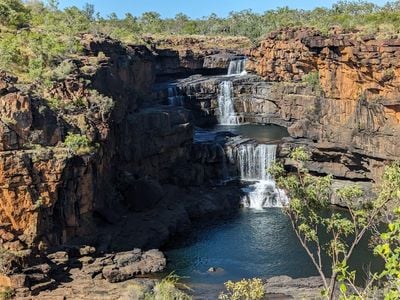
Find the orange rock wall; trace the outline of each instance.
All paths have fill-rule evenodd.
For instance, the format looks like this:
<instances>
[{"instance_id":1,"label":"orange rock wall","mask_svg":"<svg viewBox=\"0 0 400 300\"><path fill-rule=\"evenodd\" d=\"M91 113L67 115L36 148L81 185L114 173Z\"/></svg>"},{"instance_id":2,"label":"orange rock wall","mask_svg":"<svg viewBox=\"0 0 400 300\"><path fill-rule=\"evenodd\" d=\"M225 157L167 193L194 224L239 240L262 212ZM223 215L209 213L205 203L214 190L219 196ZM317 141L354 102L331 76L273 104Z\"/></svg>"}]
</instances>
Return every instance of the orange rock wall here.
<instances>
[{"instance_id":1,"label":"orange rock wall","mask_svg":"<svg viewBox=\"0 0 400 300\"><path fill-rule=\"evenodd\" d=\"M316 31L305 29L301 30L288 30L272 33L255 48L249 51L249 61L246 68L250 71L258 74L268 81L301 81L305 75L311 72L319 72L320 83L326 97L341 99L351 99L356 100L363 96L373 98L397 99L400 95L400 39L376 40L372 37L365 37L352 34L333 34L325 38Z\"/></svg>"},{"instance_id":2,"label":"orange rock wall","mask_svg":"<svg viewBox=\"0 0 400 300\"><path fill-rule=\"evenodd\" d=\"M360 36L353 34L333 33L326 38L316 31L306 29L300 30L285 30L271 34L255 48L249 51L249 60L246 67L248 71L259 75L267 81L308 82L308 74L317 72L321 91L317 102L318 109L314 109L315 103L310 103L309 110L315 113L296 117L298 121L289 128L289 133L296 137L307 137L315 140L333 142L355 151L360 151L367 155L389 159L395 159L400 158L399 136L400 106L400 39L377 40L369 36ZM287 95L284 97L296 97L296 95Z\"/></svg>"}]
</instances>

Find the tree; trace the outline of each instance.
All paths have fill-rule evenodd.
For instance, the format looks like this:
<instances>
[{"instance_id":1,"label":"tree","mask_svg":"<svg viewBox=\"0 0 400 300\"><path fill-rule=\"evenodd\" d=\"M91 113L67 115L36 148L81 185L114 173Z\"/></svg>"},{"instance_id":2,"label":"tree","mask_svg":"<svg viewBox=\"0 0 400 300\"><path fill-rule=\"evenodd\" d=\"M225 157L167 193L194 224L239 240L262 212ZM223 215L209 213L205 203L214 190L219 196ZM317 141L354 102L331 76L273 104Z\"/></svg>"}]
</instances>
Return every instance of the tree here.
<instances>
[{"instance_id":1,"label":"tree","mask_svg":"<svg viewBox=\"0 0 400 300\"><path fill-rule=\"evenodd\" d=\"M162 22L160 14L156 12L144 12L140 18L140 22L142 26L143 31L146 33L158 33L162 31Z\"/></svg>"},{"instance_id":2,"label":"tree","mask_svg":"<svg viewBox=\"0 0 400 300\"><path fill-rule=\"evenodd\" d=\"M286 191L291 200L288 206L283 209L291 221L294 232L322 279L324 287L324 294L329 299L333 300L336 284L341 283L340 290L344 291L347 287L346 284L354 284L356 273L349 271L348 262L356 247L367 232L379 223L381 215L389 202L400 200L400 168L397 164L394 168L387 168L382 184L381 191L377 199L367 204L356 204L358 199L363 195L359 186L355 185L342 188L337 191L336 195L348 208L348 215L343 212L337 212L329 213L327 217L323 212L328 210L333 193L332 188L332 176L317 177L311 176L305 166L305 162L311 158L304 148L300 147L294 149L290 156L294 163L296 169L295 173L286 175L282 165L276 165L271 168L271 172L275 177L279 186ZM324 273L323 252L330 260L330 274ZM322 241L320 232L327 232L330 236L330 241Z\"/></svg>"},{"instance_id":3,"label":"tree","mask_svg":"<svg viewBox=\"0 0 400 300\"><path fill-rule=\"evenodd\" d=\"M93 4L86 3L83 8L83 12L87 19L92 22L95 20L95 8Z\"/></svg>"},{"instance_id":4,"label":"tree","mask_svg":"<svg viewBox=\"0 0 400 300\"><path fill-rule=\"evenodd\" d=\"M18 29L28 25L30 18L30 11L24 5L20 0L0 0L0 24L7 26L14 27Z\"/></svg>"},{"instance_id":5,"label":"tree","mask_svg":"<svg viewBox=\"0 0 400 300\"><path fill-rule=\"evenodd\" d=\"M385 294L385 300L396 299L400 299L400 208L397 208L394 212L395 218L389 223L385 232L380 235L381 240L379 245L375 247L375 253L384 259L385 263L385 269L378 275L373 277L380 279L385 278L384 284Z\"/></svg>"}]
</instances>

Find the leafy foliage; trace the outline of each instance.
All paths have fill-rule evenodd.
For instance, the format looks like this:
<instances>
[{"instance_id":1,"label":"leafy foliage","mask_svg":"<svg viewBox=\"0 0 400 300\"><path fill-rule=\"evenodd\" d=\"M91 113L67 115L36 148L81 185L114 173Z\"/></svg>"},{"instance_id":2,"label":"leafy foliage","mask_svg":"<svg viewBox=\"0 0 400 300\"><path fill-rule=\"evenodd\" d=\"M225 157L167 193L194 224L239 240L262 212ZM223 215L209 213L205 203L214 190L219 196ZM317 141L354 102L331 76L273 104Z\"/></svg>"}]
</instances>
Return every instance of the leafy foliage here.
<instances>
[{"instance_id":1,"label":"leafy foliage","mask_svg":"<svg viewBox=\"0 0 400 300\"><path fill-rule=\"evenodd\" d=\"M317 93L321 93L322 91L319 78L319 72L315 71L317 72L313 72L309 73L302 78L303 82L307 83L313 90L313 91Z\"/></svg>"},{"instance_id":2,"label":"leafy foliage","mask_svg":"<svg viewBox=\"0 0 400 300\"><path fill-rule=\"evenodd\" d=\"M64 146L68 148L73 154L82 155L87 154L93 151L95 149L94 148L91 144L91 143L87 137L83 135L71 133L68 133L68 134L64 142Z\"/></svg>"},{"instance_id":3,"label":"leafy foliage","mask_svg":"<svg viewBox=\"0 0 400 300\"><path fill-rule=\"evenodd\" d=\"M225 283L226 292L227 293L223 292L219 295L218 299L223 300L259 300L264 299L265 292L263 284L261 280L262 279L254 278L252 279L242 279L241 281L235 282L229 281Z\"/></svg>"},{"instance_id":4,"label":"leafy foliage","mask_svg":"<svg viewBox=\"0 0 400 300\"><path fill-rule=\"evenodd\" d=\"M173 273L171 273L156 284L152 290L150 290L144 286L139 284L131 284L128 288L128 293L127 298L134 300L140 299L147 300L191 300L192 298L178 288L189 289L184 285L180 284L181 277Z\"/></svg>"},{"instance_id":5,"label":"leafy foliage","mask_svg":"<svg viewBox=\"0 0 400 300\"><path fill-rule=\"evenodd\" d=\"M278 185L286 191L291 200L288 206L284 208L284 212L289 216L294 230L301 244L308 254L324 283L324 294L327 298L332 299L336 284L339 282L342 295L346 296L348 292L347 285L351 286L352 290L358 293L350 299L366 299L374 278L391 277L389 282L393 282L393 275L398 273L399 266L398 261L399 255L398 248L391 248L390 244L395 240L399 241L399 236L395 224L391 223L388 233L382 235L383 244L376 249L377 253L384 257L387 263L386 270L381 275L371 274L372 281L367 284L364 290L358 289L355 283L356 279L356 272L349 270L348 262L355 248L368 230L375 228L387 207L388 203L398 203L400 196L400 164L395 164L388 167L384 175L379 196L370 204L359 204L358 200L362 195L362 191L358 185L345 186L335 192L337 196L348 208L349 217L341 211L329 213L327 217L320 212L329 211L330 200L333 194L331 176L317 177L310 175L305 167L305 163L310 157L304 148L299 147L293 150L290 156L298 170L293 174L286 175L282 165L276 165L269 171L276 177ZM325 274L322 257L323 252L330 258L330 278ZM331 236L329 241L321 240L321 232L326 232ZM395 280L394 285L399 283Z\"/></svg>"},{"instance_id":6,"label":"leafy foliage","mask_svg":"<svg viewBox=\"0 0 400 300\"><path fill-rule=\"evenodd\" d=\"M16 28L20 28L27 25L28 21L30 18L30 11L24 5L21 0L0 0L0 24Z\"/></svg>"},{"instance_id":7,"label":"leafy foliage","mask_svg":"<svg viewBox=\"0 0 400 300\"><path fill-rule=\"evenodd\" d=\"M96 13L93 5L86 4L83 8L69 7L62 10L58 8L56 0L48 1L47 5L39 1L29 1L25 3L20 0L0 0L0 68L12 71L25 80L43 80L43 74L54 68L63 58L80 53L81 47L76 37L85 31L96 35L101 33L131 43L143 43L146 36L155 34L174 35L202 35L245 36L254 41L271 32L284 27L312 27L326 33L333 27L338 26L345 30L357 30L362 34L373 34L387 37L400 32L400 1L389 2L382 7L365 1L339 1L330 8L318 7L312 10L291 9L287 7L283 7L267 11L261 14L248 10L233 12L223 19L214 14L198 19L192 19L185 14L179 13L173 18L162 19L158 12L146 12L138 17L128 13L121 19L114 12L105 18ZM316 74L312 73L307 79L313 86L317 88Z\"/></svg>"},{"instance_id":8,"label":"leafy foliage","mask_svg":"<svg viewBox=\"0 0 400 300\"><path fill-rule=\"evenodd\" d=\"M385 269L376 277L380 279L384 279L385 287L385 300L394 299L400 299L400 208L395 210L395 217L393 221L388 224L387 231L381 234L381 243L374 248L375 253L384 259L385 263Z\"/></svg>"},{"instance_id":9,"label":"leafy foliage","mask_svg":"<svg viewBox=\"0 0 400 300\"><path fill-rule=\"evenodd\" d=\"M8 287L5 288L1 289L0 290L0 300L8 300L13 298L15 294L15 291L12 289Z\"/></svg>"}]
</instances>

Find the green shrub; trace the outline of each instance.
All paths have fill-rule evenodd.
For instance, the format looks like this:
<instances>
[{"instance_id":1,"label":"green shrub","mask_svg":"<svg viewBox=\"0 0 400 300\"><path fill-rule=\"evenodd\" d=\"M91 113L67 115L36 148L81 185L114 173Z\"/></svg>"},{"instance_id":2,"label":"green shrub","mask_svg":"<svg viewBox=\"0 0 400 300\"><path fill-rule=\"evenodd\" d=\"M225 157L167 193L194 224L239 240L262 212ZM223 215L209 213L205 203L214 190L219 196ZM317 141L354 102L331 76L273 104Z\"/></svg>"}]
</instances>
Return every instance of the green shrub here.
<instances>
[{"instance_id":1,"label":"green shrub","mask_svg":"<svg viewBox=\"0 0 400 300\"><path fill-rule=\"evenodd\" d=\"M153 298L148 298L149 300L152 299L157 300L161 299L166 300L191 300L192 298L190 296L178 289L180 278L178 275L172 273L156 284L154 288L153 295L148 295L151 297L155 297ZM182 286L186 289L188 287Z\"/></svg>"},{"instance_id":2,"label":"green shrub","mask_svg":"<svg viewBox=\"0 0 400 300\"><path fill-rule=\"evenodd\" d=\"M50 71L48 75L51 80L59 80L57 81L63 80L76 69L76 66L70 61L64 60L66 61L64 61L51 71Z\"/></svg>"},{"instance_id":3,"label":"green shrub","mask_svg":"<svg viewBox=\"0 0 400 300\"><path fill-rule=\"evenodd\" d=\"M12 288L8 287L4 287L6 288L0 289L0 300L7 300L11 299L15 296L15 292Z\"/></svg>"},{"instance_id":4,"label":"green shrub","mask_svg":"<svg viewBox=\"0 0 400 300\"><path fill-rule=\"evenodd\" d=\"M68 148L68 150L77 155L84 155L93 152L94 148L88 138L84 135L76 134L72 133L68 133L66 138L64 142L64 146Z\"/></svg>"},{"instance_id":5,"label":"green shrub","mask_svg":"<svg viewBox=\"0 0 400 300\"><path fill-rule=\"evenodd\" d=\"M21 55L21 49L19 44L18 39L16 39L14 34L2 34L0 37L0 68L5 70L9 70L13 69L14 65L22 65L24 62Z\"/></svg>"},{"instance_id":6,"label":"green shrub","mask_svg":"<svg viewBox=\"0 0 400 300\"><path fill-rule=\"evenodd\" d=\"M30 12L20 0L0 0L0 24L17 28L20 28L27 25L30 19Z\"/></svg>"},{"instance_id":7,"label":"green shrub","mask_svg":"<svg viewBox=\"0 0 400 300\"><path fill-rule=\"evenodd\" d=\"M97 106L103 120L104 121L113 109L115 103L114 102L112 98L105 96L101 94L97 91L96 90L92 90L89 97L89 101L92 105Z\"/></svg>"},{"instance_id":8,"label":"green shrub","mask_svg":"<svg viewBox=\"0 0 400 300\"><path fill-rule=\"evenodd\" d=\"M302 80L303 82L308 84L315 92L321 92L322 90L320 83L319 76L319 72L317 71L313 72L311 72L303 76Z\"/></svg>"},{"instance_id":9,"label":"green shrub","mask_svg":"<svg viewBox=\"0 0 400 300\"><path fill-rule=\"evenodd\" d=\"M46 98L45 100L51 109L56 110L65 108L66 105L65 104L63 100L59 98L55 97L49 97L51 98Z\"/></svg>"},{"instance_id":10,"label":"green shrub","mask_svg":"<svg viewBox=\"0 0 400 300\"><path fill-rule=\"evenodd\" d=\"M134 283L128 286L127 294L127 298L133 300L192 300L192 297L182 291L177 287L181 287L185 289L189 289L184 285L180 284L179 282L181 278L177 275L172 273L166 277L156 284L152 290L147 286L142 285L139 283Z\"/></svg>"},{"instance_id":11,"label":"green shrub","mask_svg":"<svg viewBox=\"0 0 400 300\"><path fill-rule=\"evenodd\" d=\"M224 300L260 300L264 298L265 294L264 286L263 285L262 280L257 278L251 279L242 279L241 281L235 282L229 281L225 283L226 292L222 292L217 299Z\"/></svg>"}]
</instances>

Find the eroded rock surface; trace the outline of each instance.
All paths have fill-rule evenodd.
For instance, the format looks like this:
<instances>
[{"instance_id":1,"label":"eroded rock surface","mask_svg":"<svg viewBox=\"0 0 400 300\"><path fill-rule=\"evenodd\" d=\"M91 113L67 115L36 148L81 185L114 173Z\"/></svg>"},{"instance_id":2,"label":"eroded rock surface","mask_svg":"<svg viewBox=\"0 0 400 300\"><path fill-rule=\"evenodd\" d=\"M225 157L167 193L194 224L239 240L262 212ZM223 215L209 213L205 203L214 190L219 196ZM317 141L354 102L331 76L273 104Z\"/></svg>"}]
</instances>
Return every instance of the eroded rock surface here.
<instances>
[{"instance_id":1,"label":"eroded rock surface","mask_svg":"<svg viewBox=\"0 0 400 300\"><path fill-rule=\"evenodd\" d=\"M7 267L0 279L0 284L21 288L28 287L28 291L35 293L60 283L57 279L46 275L43 269L32 271L31 279L25 280L17 275L30 266L39 264L47 250L75 240L78 245L86 241L97 247L102 254L112 251L128 251L138 247L148 249L161 246L174 234L189 228L192 218L215 215L237 209L240 197L239 188L211 193L209 187L219 162L204 163L200 158L192 157L195 146L193 142L193 128L189 112L185 108L165 106L150 90L158 76L170 76L167 69L158 71L160 55L142 46L127 46L108 38L83 35L82 40L85 55L66 62L71 66L71 72L41 93L35 92L35 86L17 88L17 79L4 73L0 75L0 190L1 249L17 258L22 255L21 260ZM141 273L156 271L162 267L149 255L154 263L133 267L112 266L106 276L112 281L124 280ZM74 145L65 141L72 134L76 142L84 140L84 145ZM197 69L191 63L185 64L178 55L178 61L186 69ZM215 56L208 67L222 67ZM54 259L63 262L70 259L60 253ZM198 54L203 64L205 56L220 53L216 52Z\"/></svg>"}]
</instances>

